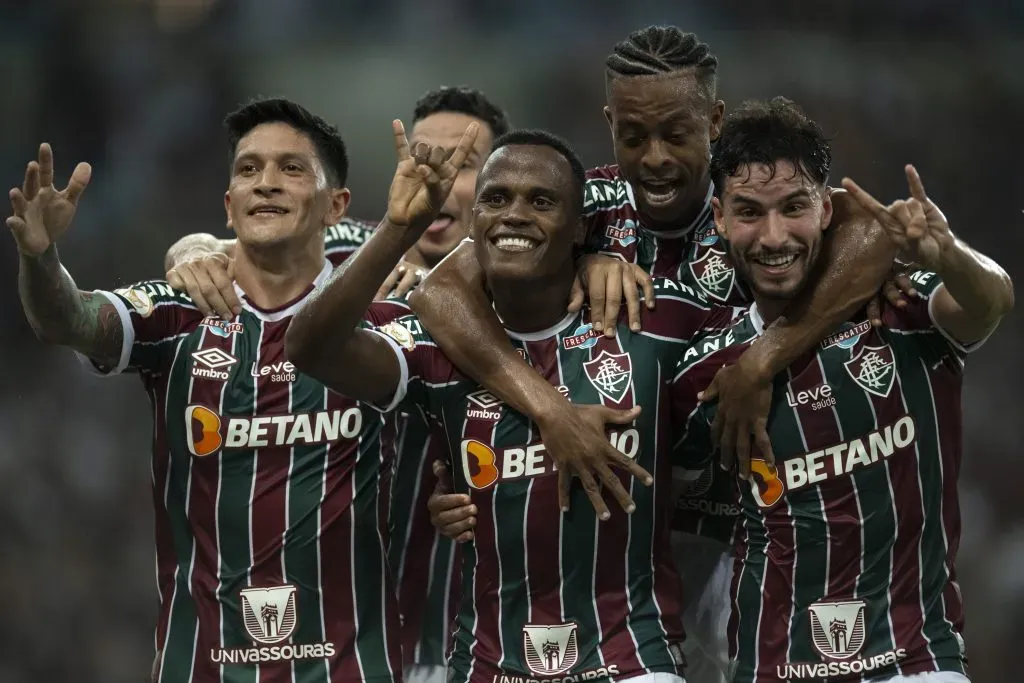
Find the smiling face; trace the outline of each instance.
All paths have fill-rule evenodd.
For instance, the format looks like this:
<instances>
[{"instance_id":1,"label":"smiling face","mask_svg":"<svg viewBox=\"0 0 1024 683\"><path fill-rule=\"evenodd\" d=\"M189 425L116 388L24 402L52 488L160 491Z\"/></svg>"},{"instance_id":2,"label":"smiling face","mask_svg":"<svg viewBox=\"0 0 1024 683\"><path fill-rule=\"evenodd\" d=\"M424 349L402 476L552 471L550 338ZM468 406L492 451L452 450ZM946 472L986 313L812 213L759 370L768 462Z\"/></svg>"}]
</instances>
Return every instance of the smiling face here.
<instances>
[{"instance_id":1,"label":"smiling face","mask_svg":"<svg viewBox=\"0 0 1024 683\"><path fill-rule=\"evenodd\" d=\"M451 252L471 231L476 182L480 169L490 152L493 142L493 134L486 122L464 113L444 111L435 113L425 117L413 126L409 142L413 147L420 142L446 149L449 154L454 150L470 123L477 122L479 126L479 133L469 154L438 217L427 230L417 243L417 250L426 262L427 267L432 267Z\"/></svg>"},{"instance_id":2,"label":"smiling face","mask_svg":"<svg viewBox=\"0 0 1024 683\"><path fill-rule=\"evenodd\" d=\"M311 239L322 239L322 230L338 221L344 212L348 197L348 190L331 188L313 142L308 135L285 123L274 122L257 125L238 142L232 167L231 179L225 197L228 225L236 234L241 244L263 247Z\"/></svg>"},{"instance_id":3,"label":"smiling face","mask_svg":"<svg viewBox=\"0 0 1024 683\"><path fill-rule=\"evenodd\" d=\"M720 234L728 241L731 258L740 275L751 285L756 298L783 302L791 299L803 288L820 252L823 232L831 219L832 203L825 186L810 179L791 162L780 160L773 167L763 164L741 165L733 175L726 177L720 198L713 199L716 226Z\"/></svg>"},{"instance_id":4,"label":"smiling face","mask_svg":"<svg viewBox=\"0 0 1024 683\"><path fill-rule=\"evenodd\" d=\"M583 237L582 196L569 163L556 149L542 145L516 144L503 147L494 152L480 172L473 221L474 245L478 259L488 279L496 278L529 281L562 274L566 269L573 270L573 248Z\"/></svg>"},{"instance_id":5,"label":"smiling face","mask_svg":"<svg viewBox=\"0 0 1024 683\"><path fill-rule=\"evenodd\" d=\"M655 76L614 77L608 85L608 105L605 110L612 133L616 159L623 177L632 185L641 216L650 228L678 228L681 221L703 204L706 195L711 140L716 139L721 127L724 104L709 95L706 87L702 87L695 70L686 69Z\"/></svg>"}]
</instances>

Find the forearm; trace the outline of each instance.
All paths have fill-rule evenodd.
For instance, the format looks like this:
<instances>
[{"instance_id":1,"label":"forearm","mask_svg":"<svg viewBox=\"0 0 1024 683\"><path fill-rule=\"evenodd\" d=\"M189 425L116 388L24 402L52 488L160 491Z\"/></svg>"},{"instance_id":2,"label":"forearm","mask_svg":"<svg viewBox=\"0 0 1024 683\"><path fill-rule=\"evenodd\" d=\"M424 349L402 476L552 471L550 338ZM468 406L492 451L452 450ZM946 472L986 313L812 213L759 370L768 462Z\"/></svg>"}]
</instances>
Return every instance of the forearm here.
<instances>
[{"instance_id":1,"label":"forearm","mask_svg":"<svg viewBox=\"0 0 1024 683\"><path fill-rule=\"evenodd\" d=\"M19 266L19 294L29 323L40 340L49 343L68 346L84 354L103 365L115 366L120 358L123 333L120 319L114 306L103 296L79 290L70 275L60 262L55 245L36 257L21 255Z\"/></svg>"},{"instance_id":2,"label":"forearm","mask_svg":"<svg viewBox=\"0 0 1024 683\"><path fill-rule=\"evenodd\" d=\"M188 235L180 239L169 248L165 256L165 271L169 271L178 264L198 254L223 253L232 258L236 240L223 240L207 233L198 233Z\"/></svg>"},{"instance_id":3,"label":"forearm","mask_svg":"<svg viewBox=\"0 0 1024 683\"><path fill-rule=\"evenodd\" d=\"M334 272L324 287L314 293L292 320L286 336L287 353L293 362L315 377L336 366L339 354L353 339L378 289L417 237L409 231L394 227L385 220L358 251Z\"/></svg>"},{"instance_id":4,"label":"forearm","mask_svg":"<svg viewBox=\"0 0 1024 683\"><path fill-rule=\"evenodd\" d=\"M970 247L958 238L954 238L953 244L943 252L937 271L946 289L962 310L983 327L993 325L1014 306L1014 295L1012 282L1007 272L993 260Z\"/></svg>"},{"instance_id":5,"label":"forearm","mask_svg":"<svg viewBox=\"0 0 1024 683\"><path fill-rule=\"evenodd\" d=\"M803 290L787 307L783 315L767 328L763 336L740 359L757 375L765 380L779 373L862 307L879 289L890 271L897 248L878 223L864 219L858 219L826 230L820 258Z\"/></svg>"},{"instance_id":6,"label":"forearm","mask_svg":"<svg viewBox=\"0 0 1024 683\"><path fill-rule=\"evenodd\" d=\"M428 331L456 367L489 390L515 410L538 422L567 404L565 400L553 386L531 368L513 347L486 294L483 273L470 245L464 244L450 257L437 266L410 297L410 304Z\"/></svg>"}]
</instances>

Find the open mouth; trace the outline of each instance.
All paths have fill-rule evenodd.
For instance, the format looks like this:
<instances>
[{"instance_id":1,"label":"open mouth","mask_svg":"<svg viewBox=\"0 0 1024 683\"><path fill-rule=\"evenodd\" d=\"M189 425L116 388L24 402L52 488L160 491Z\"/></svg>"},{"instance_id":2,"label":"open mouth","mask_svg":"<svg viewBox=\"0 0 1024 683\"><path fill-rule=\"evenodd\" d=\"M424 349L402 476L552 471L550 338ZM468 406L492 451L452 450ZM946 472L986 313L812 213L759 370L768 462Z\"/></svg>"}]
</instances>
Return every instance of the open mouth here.
<instances>
[{"instance_id":1,"label":"open mouth","mask_svg":"<svg viewBox=\"0 0 1024 683\"><path fill-rule=\"evenodd\" d=\"M641 184L640 188L648 203L654 206L663 206L672 203L678 195L680 191L677 180L663 181L660 180L656 181L645 181Z\"/></svg>"},{"instance_id":2,"label":"open mouth","mask_svg":"<svg viewBox=\"0 0 1024 683\"><path fill-rule=\"evenodd\" d=\"M268 205L254 207L247 214L251 216L262 216L283 215L288 213L288 210L281 207Z\"/></svg>"},{"instance_id":3,"label":"open mouth","mask_svg":"<svg viewBox=\"0 0 1024 683\"><path fill-rule=\"evenodd\" d=\"M781 254L761 254L751 257L750 261L770 271L777 272L784 271L796 262L799 257L799 253L795 252Z\"/></svg>"},{"instance_id":4,"label":"open mouth","mask_svg":"<svg viewBox=\"0 0 1024 683\"><path fill-rule=\"evenodd\" d=\"M428 233L440 232L446 230L454 221L454 217L450 214L442 212L438 216L427 229Z\"/></svg>"},{"instance_id":5,"label":"open mouth","mask_svg":"<svg viewBox=\"0 0 1024 683\"><path fill-rule=\"evenodd\" d=\"M491 241L496 248L502 251L514 253L532 251L541 243L533 238L522 236L498 236Z\"/></svg>"}]
</instances>

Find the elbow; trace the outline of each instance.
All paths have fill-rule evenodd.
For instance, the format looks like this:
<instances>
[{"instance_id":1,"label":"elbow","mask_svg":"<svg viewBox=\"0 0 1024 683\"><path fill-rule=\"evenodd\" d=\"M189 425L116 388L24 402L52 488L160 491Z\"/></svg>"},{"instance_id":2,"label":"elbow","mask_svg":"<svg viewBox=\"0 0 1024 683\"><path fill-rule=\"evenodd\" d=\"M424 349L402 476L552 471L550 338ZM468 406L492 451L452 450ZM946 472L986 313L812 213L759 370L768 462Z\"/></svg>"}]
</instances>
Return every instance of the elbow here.
<instances>
[{"instance_id":1,"label":"elbow","mask_svg":"<svg viewBox=\"0 0 1024 683\"><path fill-rule=\"evenodd\" d=\"M1001 294L995 306L993 314L997 321L1012 311L1015 303L1015 295L1013 281L1005 271L1002 275L1002 281Z\"/></svg>"}]
</instances>

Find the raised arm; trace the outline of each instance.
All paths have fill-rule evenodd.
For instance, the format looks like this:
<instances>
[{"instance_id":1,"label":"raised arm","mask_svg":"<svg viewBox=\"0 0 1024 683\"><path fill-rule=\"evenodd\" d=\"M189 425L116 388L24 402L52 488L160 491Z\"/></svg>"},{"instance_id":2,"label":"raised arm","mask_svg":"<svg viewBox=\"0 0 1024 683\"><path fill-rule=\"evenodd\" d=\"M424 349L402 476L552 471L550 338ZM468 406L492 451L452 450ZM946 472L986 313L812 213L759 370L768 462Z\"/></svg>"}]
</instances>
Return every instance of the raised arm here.
<instances>
[{"instance_id":1,"label":"raised arm","mask_svg":"<svg viewBox=\"0 0 1024 683\"><path fill-rule=\"evenodd\" d=\"M942 211L926 194L922 181L912 165L905 168L912 199L896 201L887 208L848 178L843 182L857 202L877 218L905 257L938 274L944 285L932 295L931 312L935 323L961 343L968 344L983 339L997 326L1002 317L1012 309L1014 302L1013 284L1007 272L990 258L973 249L953 234Z\"/></svg>"},{"instance_id":2,"label":"raised arm","mask_svg":"<svg viewBox=\"0 0 1024 683\"><path fill-rule=\"evenodd\" d=\"M361 400L380 402L393 396L401 380L401 365L388 343L382 336L359 328L378 289L407 250L415 243L439 212L477 133L478 125L471 124L451 157L445 160L442 149L418 145L413 156L400 121L394 121L398 165L389 194L387 216L363 247L335 271L327 285L317 292L293 319L286 335L286 354L297 367L341 393Z\"/></svg>"},{"instance_id":3,"label":"raised arm","mask_svg":"<svg viewBox=\"0 0 1024 683\"><path fill-rule=\"evenodd\" d=\"M68 228L76 210L78 200L91 178L91 167L84 162L77 165L65 189L58 191L53 185L53 156L49 144L40 145L38 160L28 163L22 188L14 188L9 193L14 215L6 220L16 241L19 253L19 295L28 320L37 337L43 342L71 347L103 366L115 366L120 358L124 332L120 319L113 304L103 296L79 290L70 275L60 262L55 242Z\"/></svg>"}]
</instances>

